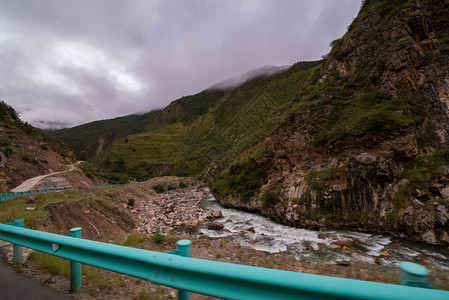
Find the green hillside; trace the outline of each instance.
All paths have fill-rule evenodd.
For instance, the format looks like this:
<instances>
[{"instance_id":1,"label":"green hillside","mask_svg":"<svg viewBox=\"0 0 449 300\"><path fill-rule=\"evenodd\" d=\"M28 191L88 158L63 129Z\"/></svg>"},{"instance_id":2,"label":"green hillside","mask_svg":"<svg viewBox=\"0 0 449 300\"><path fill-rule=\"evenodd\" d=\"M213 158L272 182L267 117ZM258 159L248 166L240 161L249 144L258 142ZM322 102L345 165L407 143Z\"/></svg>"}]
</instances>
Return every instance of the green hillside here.
<instances>
[{"instance_id":1,"label":"green hillside","mask_svg":"<svg viewBox=\"0 0 449 300\"><path fill-rule=\"evenodd\" d=\"M159 113L161 111L157 110L141 115L130 115L112 119L97 121L77 126L76 127L63 129L50 132L54 136L63 141L74 151L78 159L84 160L95 156L99 147L99 143L103 143L99 150L108 149L115 140L131 134L145 130L146 128Z\"/></svg>"}]
</instances>

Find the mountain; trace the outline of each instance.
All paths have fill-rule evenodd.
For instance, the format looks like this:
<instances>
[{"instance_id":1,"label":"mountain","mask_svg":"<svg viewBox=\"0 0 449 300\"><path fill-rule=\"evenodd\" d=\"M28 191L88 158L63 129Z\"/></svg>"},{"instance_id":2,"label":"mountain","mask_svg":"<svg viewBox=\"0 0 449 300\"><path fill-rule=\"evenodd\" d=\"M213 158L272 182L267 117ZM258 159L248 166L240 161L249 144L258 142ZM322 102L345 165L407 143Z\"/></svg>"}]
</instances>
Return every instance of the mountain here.
<instances>
[{"instance_id":1,"label":"mountain","mask_svg":"<svg viewBox=\"0 0 449 300\"><path fill-rule=\"evenodd\" d=\"M257 212L289 225L313 228L348 228L371 232L388 233L433 244L449 245L449 153L448 149L449 131L449 5L448 1L365 0L358 15L342 38L332 42L332 51L320 61L297 63L287 69L268 75L252 77L235 86L216 86L194 95L178 99L152 117L134 133L112 140L107 150L91 158L91 176L107 176L115 180L144 179L152 176L169 175L196 176L209 183L216 198L224 205ZM67 136L74 129L67 129Z\"/></svg>"},{"instance_id":2,"label":"mountain","mask_svg":"<svg viewBox=\"0 0 449 300\"><path fill-rule=\"evenodd\" d=\"M96 121L70 128L66 128L48 132L50 133L67 144L72 149L79 159L84 160L99 154L110 147L115 140L140 131L144 131L154 118L158 115L160 111L156 110L143 114L137 114L125 116L107 120Z\"/></svg>"},{"instance_id":3,"label":"mountain","mask_svg":"<svg viewBox=\"0 0 449 300\"><path fill-rule=\"evenodd\" d=\"M208 89L228 89L236 87L241 85L247 81L256 77L267 77L283 71L289 68L291 66L264 66L247 72L241 75L225 80L213 85Z\"/></svg>"},{"instance_id":4,"label":"mountain","mask_svg":"<svg viewBox=\"0 0 449 300\"><path fill-rule=\"evenodd\" d=\"M358 16L341 39L332 42L333 48L317 70L317 80L309 80L308 85L298 92L298 106L292 112L289 119L264 139L265 153L249 164L231 166L212 187L216 196L223 205L259 212L288 225L313 228L348 228L372 232L387 233L439 245L449 245L449 154L448 150L449 122L449 3L430 1L365 1ZM258 179L259 190L247 196L246 178ZM263 176L254 170L263 170Z\"/></svg>"},{"instance_id":5,"label":"mountain","mask_svg":"<svg viewBox=\"0 0 449 300\"><path fill-rule=\"evenodd\" d=\"M25 180L32 177L52 172L60 171L64 170L67 163L73 162L74 156L72 151L63 143L51 135L26 123L21 121L16 111L4 101L0 101L0 150L4 155L6 159L6 163L0 167L0 193L5 193Z\"/></svg>"}]
</instances>

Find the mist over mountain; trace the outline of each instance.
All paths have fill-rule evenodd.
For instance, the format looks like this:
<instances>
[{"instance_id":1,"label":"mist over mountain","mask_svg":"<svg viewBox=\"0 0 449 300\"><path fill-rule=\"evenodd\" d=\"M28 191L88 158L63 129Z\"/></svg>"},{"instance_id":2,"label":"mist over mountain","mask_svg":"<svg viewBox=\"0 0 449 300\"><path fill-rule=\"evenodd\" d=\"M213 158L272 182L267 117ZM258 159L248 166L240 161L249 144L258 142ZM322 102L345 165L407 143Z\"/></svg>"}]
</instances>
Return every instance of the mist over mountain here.
<instances>
[{"instance_id":1,"label":"mist over mountain","mask_svg":"<svg viewBox=\"0 0 449 300\"><path fill-rule=\"evenodd\" d=\"M236 87L243 84L247 81L256 77L265 77L270 76L283 71L289 68L291 66L262 66L264 67L257 68L235 77L230 78L222 81L211 86L209 89L227 89Z\"/></svg>"}]
</instances>

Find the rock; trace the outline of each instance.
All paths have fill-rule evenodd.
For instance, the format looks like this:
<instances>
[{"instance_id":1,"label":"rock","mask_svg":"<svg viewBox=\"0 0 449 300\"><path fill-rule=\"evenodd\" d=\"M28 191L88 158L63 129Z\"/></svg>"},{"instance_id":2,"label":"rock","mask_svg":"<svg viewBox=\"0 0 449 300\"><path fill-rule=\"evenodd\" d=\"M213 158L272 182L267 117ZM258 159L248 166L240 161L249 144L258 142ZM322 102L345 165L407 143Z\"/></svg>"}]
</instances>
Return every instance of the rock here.
<instances>
[{"instance_id":1,"label":"rock","mask_svg":"<svg viewBox=\"0 0 449 300\"><path fill-rule=\"evenodd\" d=\"M223 230L224 226L223 224L215 222L214 222L207 224L207 228L210 230L213 230L218 231Z\"/></svg>"},{"instance_id":2,"label":"rock","mask_svg":"<svg viewBox=\"0 0 449 300\"><path fill-rule=\"evenodd\" d=\"M326 239L326 235L322 233L319 233L317 237L320 239Z\"/></svg>"},{"instance_id":3,"label":"rock","mask_svg":"<svg viewBox=\"0 0 449 300\"><path fill-rule=\"evenodd\" d=\"M30 196L32 195L28 196L25 199L25 203L28 204L32 203L36 203L37 199L37 197L35 196Z\"/></svg>"},{"instance_id":4,"label":"rock","mask_svg":"<svg viewBox=\"0 0 449 300\"><path fill-rule=\"evenodd\" d=\"M362 153L355 158L357 161L365 165L372 164L375 162L376 162L376 158L370 154L366 152L365 152L363 153Z\"/></svg>"},{"instance_id":5,"label":"rock","mask_svg":"<svg viewBox=\"0 0 449 300\"><path fill-rule=\"evenodd\" d=\"M388 251L386 250L384 250L380 252L380 256L387 257L391 256L390 255Z\"/></svg>"},{"instance_id":6,"label":"rock","mask_svg":"<svg viewBox=\"0 0 449 300\"><path fill-rule=\"evenodd\" d=\"M222 217L222 212L219 210L212 210L211 212L211 216L214 218L218 218Z\"/></svg>"},{"instance_id":7,"label":"rock","mask_svg":"<svg viewBox=\"0 0 449 300\"><path fill-rule=\"evenodd\" d=\"M346 246L347 247L351 247L356 243L351 239L347 238L343 238L333 243L334 244L342 247Z\"/></svg>"},{"instance_id":8,"label":"rock","mask_svg":"<svg viewBox=\"0 0 449 300\"><path fill-rule=\"evenodd\" d=\"M342 260L340 261L335 261L336 264L339 265L343 266L347 266L351 265L351 262L346 260Z\"/></svg>"},{"instance_id":9,"label":"rock","mask_svg":"<svg viewBox=\"0 0 449 300\"><path fill-rule=\"evenodd\" d=\"M332 189L333 191L337 191L339 192L343 190L342 186L338 184L334 185L333 184Z\"/></svg>"},{"instance_id":10,"label":"rock","mask_svg":"<svg viewBox=\"0 0 449 300\"><path fill-rule=\"evenodd\" d=\"M378 257L375 257L375 263L378 265L382 265L382 260L380 256L376 256Z\"/></svg>"},{"instance_id":11,"label":"rock","mask_svg":"<svg viewBox=\"0 0 449 300\"><path fill-rule=\"evenodd\" d=\"M26 207L25 210L29 211L36 210L36 207Z\"/></svg>"},{"instance_id":12,"label":"rock","mask_svg":"<svg viewBox=\"0 0 449 300\"><path fill-rule=\"evenodd\" d=\"M323 248L323 247L327 247L328 246L324 243L319 242L317 243L318 247Z\"/></svg>"},{"instance_id":13,"label":"rock","mask_svg":"<svg viewBox=\"0 0 449 300\"><path fill-rule=\"evenodd\" d=\"M449 201L449 186L447 186L442 189L440 191L441 196L447 201Z\"/></svg>"},{"instance_id":14,"label":"rock","mask_svg":"<svg viewBox=\"0 0 449 300\"><path fill-rule=\"evenodd\" d=\"M250 232L255 233L255 229L252 227L251 226L248 230L248 232Z\"/></svg>"},{"instance_id":15,"label":"rock","mask_svg":"<svg viewBox=\"0 0 449 300\"><path fill-rule=\"evenodd\" d=\"M346 246L343 246L341 250L343 253L351 253L353 250L350 248Z\"/></svg>"},{"instance_id":16,"label":"rock","mask_svg":"<svg viewBox=\"0 0 449 300\"><path fill-rule=\"evenodd\" d=\"M423 233L421 237L424 242L431 244L436 245L438 244L438 240L433 230L428 230L424 234Z\"/></svg>"},{"instance_id":17,"label":"rock","mask_svg":"<svg viewBox=\"0 0 449 300\"><path fill-rule=\"evenodd\" d=\"M172 299L176 299L177 297L175 292L173 291L172 290L169 294L169 298Z\"/></svg>"}]
</instances>

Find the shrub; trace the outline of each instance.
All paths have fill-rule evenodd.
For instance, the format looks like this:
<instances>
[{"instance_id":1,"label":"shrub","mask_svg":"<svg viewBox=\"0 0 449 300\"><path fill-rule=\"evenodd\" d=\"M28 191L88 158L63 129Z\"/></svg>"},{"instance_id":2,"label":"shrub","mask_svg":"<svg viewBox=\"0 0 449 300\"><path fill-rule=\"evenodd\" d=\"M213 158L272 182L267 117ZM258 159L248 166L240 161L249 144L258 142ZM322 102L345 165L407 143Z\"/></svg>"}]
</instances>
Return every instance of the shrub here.
<instances>
[{"instance_id":1,"label":"shrub","mask_svg":"<svg viewBox=\"0 0 449 300\"><path fill-rule=\"evenodd\" d=\"M129 198L128 201L128 206L134 207L135 203L135 200L133 198Z\"/></svg>"},{"instance_id":2,"label":"shrub","mask_svg":"<svg viewBox=\"0 0 449 300\"><path fill-rule=\"evenodd\" d=\"M165 242L165 235L161 232L159 228L157 228L155 234L154 232L151 238L153 242L157 244L161 244Z\"/></svg>"},{"instance_id":3,"label":"shrub","mask_svg":"<svg viewBox=\"0 0 449 300\"><path fill-rule=\"evenodd\" d=\"M155 192L156 190L156 193L163 193L165 192L165 188L164 186L159 184L160 185L156 185L152 187Z\"/></svg>"},{"instance_id":4,"label":"shrub","mask_svg":"<svg viewBox=\"0 0 449 300\"><path fill-rule=\"evenodd\" d=\"M274 205L280 201L281 200L282 200L281 196L281 192L278 190L269 190L264 193L263 192L262 198L261 196L263 206L269 206Z\"/></svg>"}]
</instances>

